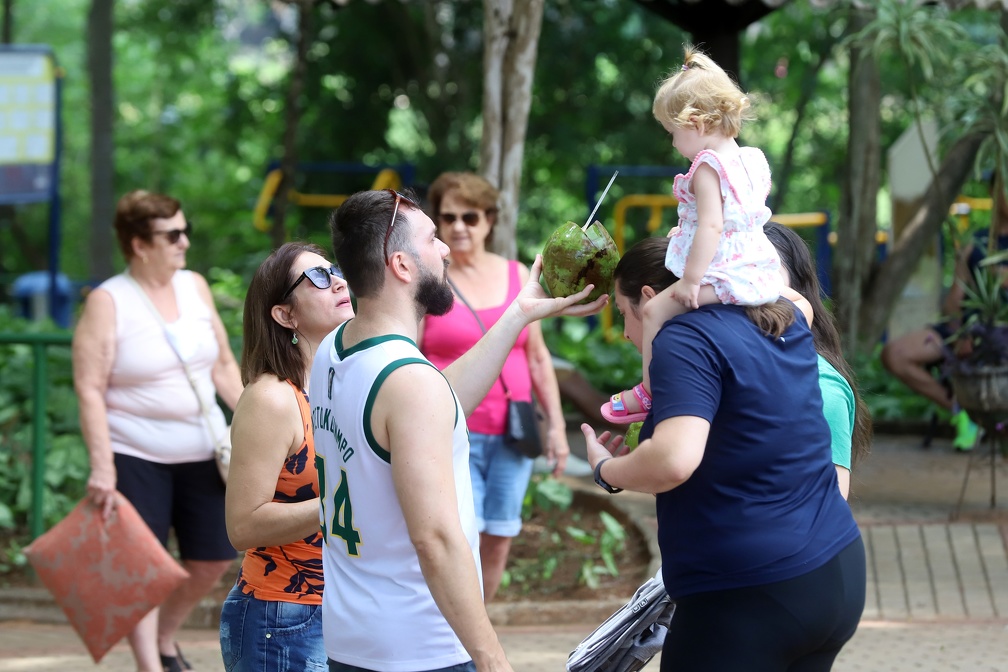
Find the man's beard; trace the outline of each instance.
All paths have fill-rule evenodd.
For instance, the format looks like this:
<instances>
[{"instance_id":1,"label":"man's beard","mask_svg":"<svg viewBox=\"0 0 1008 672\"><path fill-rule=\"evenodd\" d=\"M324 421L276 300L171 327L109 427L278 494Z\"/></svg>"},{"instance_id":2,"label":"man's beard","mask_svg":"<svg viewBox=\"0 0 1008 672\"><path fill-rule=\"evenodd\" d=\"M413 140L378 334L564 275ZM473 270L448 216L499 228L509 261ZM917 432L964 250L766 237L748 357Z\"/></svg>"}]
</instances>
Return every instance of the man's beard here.
<instances>
[{"instance_id":1,"label":"man's beard","mask_svg":"<svg viewBox=\"0 0 1008 672\"><path fill-rule=\"evenodd\" d=\"M424 269L419 279L415 297L416 304L421 315L443 316L450 311L454 303L454 295L448 282L446 273L440 277ZM447 269L447 260L444 267Z\"/></svg>"}]
</instances>

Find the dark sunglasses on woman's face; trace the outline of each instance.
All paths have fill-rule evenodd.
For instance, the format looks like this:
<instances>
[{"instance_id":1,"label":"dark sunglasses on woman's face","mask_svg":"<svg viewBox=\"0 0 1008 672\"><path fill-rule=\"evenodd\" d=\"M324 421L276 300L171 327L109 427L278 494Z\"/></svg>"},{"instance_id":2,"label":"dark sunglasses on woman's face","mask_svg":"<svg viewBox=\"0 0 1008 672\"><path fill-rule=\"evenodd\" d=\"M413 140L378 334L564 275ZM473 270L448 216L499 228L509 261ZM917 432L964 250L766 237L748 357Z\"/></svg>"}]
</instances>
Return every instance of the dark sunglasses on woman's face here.
<instances>
[{"instance_id":1,"label":"dark sunglasses on woman's face","mask_svg":"<svg viewBox=\"0 0 1008 672\"><path fill-rule=\"evenodd\" d=\"M168 244L172 245L177 244L180 239L182 234L185 234L187 238L191 238L192 230L192 224L189 221L184 228L177 229L161 230L150 231L152 235L165 235Z\"/></svg>"},{"instance_id":2,"label":"dark sunglasses on woman's face","mask_svg":"<svg viewBox=\"0 0 1008 672\"><path fill-rule=\"evenodd\" d=\"M439 213L438 217L441 224L447 226L451 226L457 219L461 219L466 226L473 227L479 223L480 217L480 213L475 211L469 211L459 214L443 212Z\"/></svg>"},{"instance_id":3,"label":"dark sunglasses on woman's face","mask_svg":"<svg viewBox=\"0 0 1008 672\"><path fill-rule=\"evenodd\" d=\"M281 303L287 300L300 283L307 278L317 289L329 289L332 285L332 277L334 276L342 280L344 277L341 270L335 264L328 267L319 266L307 269L301 273L297 280L293 283L283 296Z\"/></svg>"}]
</instances>

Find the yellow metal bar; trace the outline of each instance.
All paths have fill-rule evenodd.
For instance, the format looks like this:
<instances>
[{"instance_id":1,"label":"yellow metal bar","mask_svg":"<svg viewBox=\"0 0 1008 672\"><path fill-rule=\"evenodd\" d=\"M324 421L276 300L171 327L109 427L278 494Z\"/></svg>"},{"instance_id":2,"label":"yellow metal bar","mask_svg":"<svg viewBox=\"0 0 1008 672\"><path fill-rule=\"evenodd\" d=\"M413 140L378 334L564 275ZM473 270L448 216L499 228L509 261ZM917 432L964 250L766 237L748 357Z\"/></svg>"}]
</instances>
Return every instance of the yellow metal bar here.
<instances>
[{"instance_id":1,"label":"yellow metal bar","mask_svg":"<svg viewBox=\"0 0 1008 672\"><path fill-rule=\"evenodd\" d=\"M290 202L300 206L309 207L330 207L335 208L340 206L348 197L347 195L307 194L303 194L292 189L288 191L287 196Z\"/></svg>"},{"instance_id":2,"label":"yellow metal bar","mask_svg":"<svg viewBox=\"0 0 1008 672\"><path fill-rule=\"evenodd\" d=\"M256 229L262 232L269 231L269 225L266 219L266 215L283 177L283 172L280 168L272 170L268 173L264 181L263 186L255 206L253 216L253 222Z\"/></svg>"},{"instance_id":3,"label":"yellow metal bar","mask_svg":"<svg viewBox=\"0 0 1008 672\"><path fill-rule=\"evenodd\" d=\"M390 189L400 190L402 187L402 181L401 177L395 169L390 168L386 168L379 171L372 186L372 190Z\"/></svg>"},{"instance_id":4,"label":"yellow metal bar","mask_svg":"<svg viewBox=\"0 0 1008 672\"><path fill-rule=\"evenodd\" d=\"M663 208L673 208L678 206L678 200L671 196L656 194L630 194L623 197L614 205L613 217L615 226L614 239L619 253L623 252L625 240L624 233L627 209L638 207L644 207L650 209L647 229L650 234L656 232L660 226Z\"/></svg>"},{"instance_id":5,"label":"yellow metal bar","mask_svg":"<svg viewBox=\"0 0 1008 672\"><path fill-rule=\"evenodd\" d=\"M812 227L819 226L826 224L828 220L827 214L823 212L806 212L808 213L776 214L771 216L771 220L792 228Z\"/></svg>"},{"instance_id":6,"label":"yellow metal bar","mask_svg":"<svg viewBox=\"0 0 1008 672\"><path fill-rule=\"evenodd\" d=\"M957 217L959 231L965 231L969 226L969 219L971 212L975 210L988 211L992 210L993 206L993 198L975 198L959 195L950 208L949 215Z\"/></svg>"},{"instance_id":7,"label":"yellow metal bar","mask_svg":"<svg viewBox=\"0 0 1008 672\"><path fill-rule=\"evenodd\" d=\"M253 215L253 222L257 230L264 232L269 231L269 224L266 218L270 205L275 197L283 178L282 170L278 168L269 172L266 177L261 191L256 203ZM287 192L287 198L289 202L302 207L324 207L337 208L350 196L344 194L316 194L302 193L290 188ZM379 171L372 185L373 190L390 188L398 190L402 188L402 179L398 172L391 168L386 168Z\"/></svg>"}]
</instances>

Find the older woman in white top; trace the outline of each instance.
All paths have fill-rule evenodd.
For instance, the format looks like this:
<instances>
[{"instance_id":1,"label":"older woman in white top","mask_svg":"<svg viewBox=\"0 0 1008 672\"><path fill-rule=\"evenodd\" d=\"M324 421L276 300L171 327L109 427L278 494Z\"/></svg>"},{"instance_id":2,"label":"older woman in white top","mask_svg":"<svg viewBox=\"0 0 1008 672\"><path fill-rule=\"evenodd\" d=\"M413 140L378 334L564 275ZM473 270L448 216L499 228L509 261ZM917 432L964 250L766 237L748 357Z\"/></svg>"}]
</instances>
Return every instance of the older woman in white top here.
<instances>
[{"instance_id":1,"label":"older woman in white top","mask_svg":"<svg viewBox=\"0 0 1008 672\"><path fill-rule=\"evenodd\" d=\"M79 400L82 433L90 455L91 472L87 485L88 496L106 517L112 513L117 489L129 500L165 546L173 529L180 555L190 578L138 624L128 637L139 670L173 672L190 669L176 642L176 634L189 613L228 569L236 554L227 538L224 514L224 486L214 462L214 446L228 431L216 398L217 394L233 409L242 391L240 373L205 278L185 269L191 229L176 199L144 191L132 191L118 202L114 226L128 269L91 291L73 337L74 381Z\"/></svg>"}]
</instances>

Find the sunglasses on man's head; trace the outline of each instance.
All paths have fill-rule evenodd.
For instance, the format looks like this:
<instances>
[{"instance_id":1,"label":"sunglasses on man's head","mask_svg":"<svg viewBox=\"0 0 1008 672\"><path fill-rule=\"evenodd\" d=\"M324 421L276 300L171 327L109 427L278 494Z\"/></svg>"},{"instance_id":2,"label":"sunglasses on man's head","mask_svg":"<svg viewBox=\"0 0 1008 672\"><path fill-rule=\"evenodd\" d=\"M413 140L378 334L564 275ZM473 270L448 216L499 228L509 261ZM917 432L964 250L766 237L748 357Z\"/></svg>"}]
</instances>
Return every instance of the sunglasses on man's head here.
<instances>
[{"instance_id":1,"label":"sunglasses on man's head","mask_svg":"<svg viewBox=\"0 0 1008 672\"><path fill-rule=\"evenodd\" d=\"M157 230L151 231L151 235L165 235L168 244L173 245L179 241L182 234L186 234L187 238L191 238L192 230L192 226L191 222L187 222L185 228L164 230Z\"/></svg>"},{"instance_id":2,"label":"sunglasses on man's head","mask_svg":"<svg viewBox=\"0 0 1008 672\"><path fill-rule=\"evenodd\" d=\"M394 206L391 219L384 238L383 249L383 253L387 267L390 262L388 251L388 242L394 226L397 213L401 202L404 201L411 206L420 210L420 206L409 198L393 189L389 188L384 190L392 195L394 199Z\"/></svg>"},{"instance_id":3,"label":"sunglasses on man's head","mask_svg":"<svg viewBox=\"0 0 1008 672\"><path fill-rule=\"evenodd\" d=\"M307 279L318 289L329 289L332 285L332 277L334 276L342 280L344 277L341 270L336 265L330 265L328 268L321 266L310 268L302 272L298 278L283 295L281 302L282 304L290 296L300 283Z\"/></svg>"},{"instance_id":4,"label":"sunglasses on man's head","mask_svg":"<svg viewBox=\"0 0 1008 672\"><path fill-rule=\"evenodd\" d=\"M461 219L464 224L469 227L474 227L480 222L480 213L476 211L468 211L460 214L446 212L442 212L438 214L439 221L442 225L451 226L457 219Z\"/></svg>"}]
</instances>

